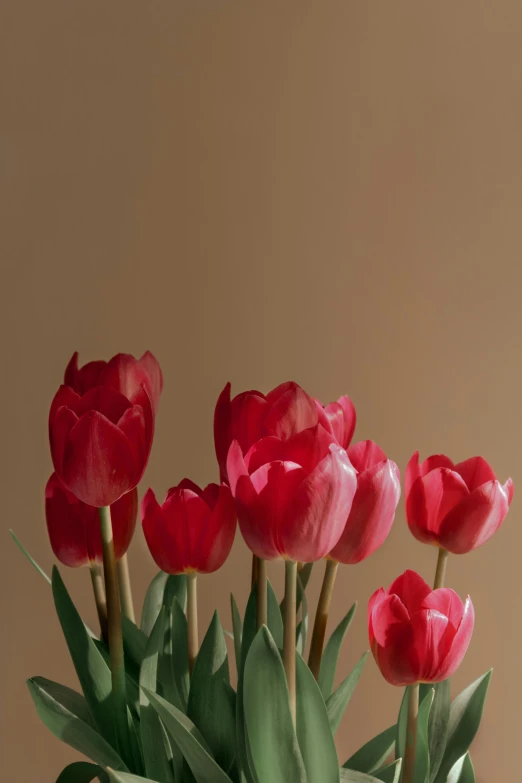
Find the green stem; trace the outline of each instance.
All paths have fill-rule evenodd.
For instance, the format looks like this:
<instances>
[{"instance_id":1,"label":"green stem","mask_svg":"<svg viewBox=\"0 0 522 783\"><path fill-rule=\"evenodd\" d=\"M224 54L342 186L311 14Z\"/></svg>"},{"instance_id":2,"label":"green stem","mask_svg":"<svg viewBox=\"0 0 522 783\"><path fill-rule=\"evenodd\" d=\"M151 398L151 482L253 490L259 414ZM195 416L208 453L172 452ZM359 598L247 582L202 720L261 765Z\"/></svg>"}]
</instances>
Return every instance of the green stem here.
<instances>
[{"instance_id":1,"label":"green stem","mask_svg":"<svg viewBox=\"0 0 522 783\"><path fill-rule=\"evenodd\" d=\"M329 610L339 563L330 559L326 561L325 573L315 617L308 663L309 667L313 674L317 681L319 676L327 625Z\"/></svg>"},{"instance_id":2,"label":"green stem","mask_svg":"<svg viewBox=\"0 0 522 783\"><path fill-rule=\"evenodd\" d=\"M122 611L124 615L134 623L135 623L135 616L131 585L128 561L126 553L117 563L118 577Z\"/></svg>"},{"instance_id":3,"label":"green stem","mask_svg":"<svg viewBox=\"0 0 522 783\"><path fill-rule=\"evenodd\" d=\"M286 560L285 566L284 622L283 655L283 661L287 680L292 718L295 726L296 716L296 608L297 586L297 562Z\"/></svg>"},{"instance_id":4,"label":"green stem","mask_svg":"<svg viewBox=\"0 0 522 783\"><path fill-rule=\"evenodd\" d=\"M115 557L110 506L99 508L100 525L103 555L103 562L107 607L108 638L111 668L113 707L119 740L120 750L123 754L127 755L129 743L127 717L126 684L119 589Z\"/></svg>"},{"instance_id":5,"label":"green stem","mask_svg":"<svg viewBox=\"0 0 522 783\"><path fill-rule=\"evenodd\" d=\"M252 555L251 574L251 589L253 588L256 583L257 579L258 565L258 558L254 555Z\"/></svg>"},{"instance_id":6,"label":"green stem","mask_svg":"<svg viewBox=\"0 0 522 783\"><path fill-rule=\"evenodd\" d=\"M192 673L198 652L198 623L197 600L197 574L193 572L186 575L187 583L187 612L188 634L188 646L189 668L190 673Z\"/></svg>"},{"instance_id":7,"label":"green stem","mask_svg":"<svg viewBox=\"0 0 522 783\"><path fill-rule=\"evenodd\" d=\"M403 762L403 770L402 783L413 783L414 779L417 736L417 727L419 703L419 684L417 683L408 687L408 710L407 727L405 751Z\"/></svg>"},{"instance_id":8,"label":"green stem","mask_svg":"<svg viewBox=\"0 0 522 783\"><path fill-rule=\"evenodd\" d=\"M100 626L101 637L106 643L108 640L107 615L107 608L104 584L103 579L103 575L101 567L97 565L92 565L89 570L91 578L95 602Z\"/></svg>"},{"instance_id":9,"label":"green stem","mask_svg":"<svg viewBox=\"0 0 522 783\"><path fill-rule=\"evenodd\" d=\"M257 620L257 628L268 624L267 611L267 564L265 560L261 558L257 558L257 565L256 598Z\"/></svg>"},{"instance_id":10,"label":"green stem","mask_svg":"<svg viewBox=\"0 0 522 783\"><path fill-rule=\"evenodd\" d=\"M449 552L445 548L439 547L438 551L438 555L435 579L434 582L434 589L444 587Z\"/></svg>"}]
</instances>

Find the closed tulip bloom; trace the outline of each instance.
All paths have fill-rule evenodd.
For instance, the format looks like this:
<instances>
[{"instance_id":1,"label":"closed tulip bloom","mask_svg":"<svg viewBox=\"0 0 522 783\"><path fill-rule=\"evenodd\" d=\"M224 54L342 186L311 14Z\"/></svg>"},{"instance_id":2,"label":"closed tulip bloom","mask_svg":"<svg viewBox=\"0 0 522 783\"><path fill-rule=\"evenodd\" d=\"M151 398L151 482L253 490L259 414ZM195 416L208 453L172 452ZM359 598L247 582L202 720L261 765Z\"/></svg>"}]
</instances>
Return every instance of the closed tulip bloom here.
<instances>
[{"instance_id":1,"label":"closed tulip bloom","mask_svg":"<svg viewBox=\"0 0 522 783\"><path fill-rule=\"evenodd\" d=\"M351 442L355 430L356 422L356 413L354 404L348 396L345 395L340 397L337 401L324 406L320 401L316 400L319 413L319 421L325 429L331 432L341 447L347 450Z\"/></svg>"},{"instance_id":2,"label":"closed tulip bloom","mask_svg":"<svg viewBox=\"0 0 522 783\"><path fill-rule=\"evenodd\" d=\"M123 495L136 487L142 476L148 460L152 441L154 416L148 394L142 389L139 403L134 403L118 391L108 386L96 386L82 396L67 386L61 386L51 405L49 420L49 434L54 469L60 480L78 499L89 505L100 507L111 505Z\"/></svg>"},{"instance_id":3,"label":"closed tulip bloom","mask_svg":"<svg viewBox=\"0 0 522 783\"><path fill-rule=\"evenodd\" d=\"M74 353L65 371L64 384L75 390L78 394L82 395L96 386L110 386L122 394L133 403L142 404L144 389L147 393L156 413L163 386L163 378L160 366L156 359L151 352L147 351L138 360L129 354L119 353L107 361L90 361L78 369L78 352Z\"/></svg>"},{"instance_id":4,"label":"closed tulip bloom","mask_svg":"<svg viewBox=\"0 0 522 783\"><path fill-rule=\"evenodd\" d=\"M407 466L405 479L406 511L409 527L414 536L423 543L435 544L455 554L464 554L480 546L490 539L503 522L508 511L514 492L513 482L510 478L503 485L498 481L492 468L482 457L474 457L456 464L445 455L434 455L419 463L419 453L415 452Z\"/></svg>"},{"instance_id":5,"label":"closed tulip bloom","mask_svg":"<svg viewBox=\"0 0 522 783\"><path fill-rule=\"evenodd\" d=\"M45 509L48 532L52 550L59 561L69 567L103 565L101 534L97 509L80 501L61 484L56 474L52 474L47 484L45 492ZM117 561L127 552L135 529L138 503L137 489L134 489L124 495L111 506L111 513L115 555Z\"/></svg>"},{"instance_id":6,"label":"closed tulip bloom","mask_svg":"<svg viewBox=\"0 0 522 783\"><path fill-rule=\"evenodd\" d=\"M152 489L148 490L141 504L141 515L144 534L150 551L159 568L169 574L198 573L212 573L222 566L231 551L236 529L236 511L230 489L226 484L210 484L202 490L189 479L184 479L179 485L170 489L161 505L157 501Z\"/></svg>"},{"instance_id":7,"label":"closed tulip bloom","mask_svg":"<svg viewBox=\"0 0 522 783\"><path fill-rule=\"evenodd\" d=\"M361 441L348 448L348 456L357 473L357 488L343 532L337 544L329 555L331 559L346 564L355 564L367 558L383 544L391 529L400 495L400 474L397 464L388 459L380 447L372 441Z\"/></svg>"},{"instance_id":8,"label":"closed tulip bloom","mask_svg":"<svg viewBox=\"0 0 522 783\"><path fill-rule=\"evenodd\" d=\"M231 444L227 462L227 470L236 504L241 532L252 553L263 559L283 558L306 562L319 560L332 550L341 535L350 510L357 483L355 471L346 453L323 427L318 424L285 439L274 436L262 438L244 454L237 440Z\"/></svg>"},{"instance_id":9,"label":"closed tulip bloom","mask_svg":"<svg viewBox=\"0 0 522 783\"><path fill-rule=\"evenodd\" d=\"M431 589L418 574L412 571L407 571L394 581L388 590L381 588L374 593L369 602L368 611L369 640L373 655L384 678L393 685L404 686L420 682L437 683L453 675L461 663L466 652L472 635L474 622L474 609L469 595L464 604L453 590L447 588Z\"/></svg>"}]
</instances>

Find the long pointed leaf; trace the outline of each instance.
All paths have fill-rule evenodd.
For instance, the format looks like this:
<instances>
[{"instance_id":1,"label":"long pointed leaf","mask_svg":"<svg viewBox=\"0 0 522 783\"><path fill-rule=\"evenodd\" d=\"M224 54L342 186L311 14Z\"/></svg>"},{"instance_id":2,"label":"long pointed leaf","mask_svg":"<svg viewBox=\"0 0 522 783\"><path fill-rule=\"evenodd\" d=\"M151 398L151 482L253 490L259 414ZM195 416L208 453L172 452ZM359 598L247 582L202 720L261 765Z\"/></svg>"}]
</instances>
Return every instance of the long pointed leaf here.
<instances>
[{"instance_id":1,"label":"long pointed leaf","mask_svg":"<svg viewBox=\"0 0 522 783\"><path fill-rule=\"evenodd\" d=\"M90 783L94 780L98 780L101 783L109 783L109 776L97 765L86 762L79 761L70 764L62 770L55 783Z\"/></svg>"},{"instance_id":2,"label":"long pointed leaf","mask_svg":"<svg viewBox=\"0 0 522 783\"><path fill-rule=\"evenodd\" d=\"M396 733L395 725L390 727L369 741L347 760L343 766L346 768L367 773L371 773L381 767L389 757L394 749Z\"/></svg>"},{"instance_id":3,"label":"long pointed leaf","mask_svg":"<svg viewBox=\"0 0 522 783\"><path fill-rule=\"evenodd\" d=\"M402 759L398 759L373 773L375 778L383 783L399 783L401 774L402 764Z\"/></svg>"},{"instance_id":4,"label":"long pointed leaf","mask_svg":"<svg viewBox=\"0 0 522 783\"><path fill-rule=\"evenodd\" d=\"M129 773L117 772L112 769L108 769L109 778L112 783L162 783L162 782L143 777L133 774Z\"/></svg>"},{"instance_id":5,"label":"long pointed leaf","mask_svg":"<svg viewBox=\"0 0 522 783\"><path fill-rule=\"evenodd\" d=\"M346 634L356 612L357 603L354 603L346 615L336 628L330 637L325 647L321 661L320 671L318 681L322 693L325 700L331 695L335 678L336 669L341 647Z\"/></svg>"},{"instance_id":6,"label":"long pointed leaf","mask_svg":"<svg viewBox=\"0 0 522 783\"><path fill-rule=\"evenodd\" d=\"M430 774L429 779L431 783L435 780L436 776L444 755L449 727L450 699L450 684L449 679L434 685L420 684L420 703L432 687L435 692L434 698L430 713L428 730L429 744Z\"/></svg>"},{"instance_id":7,"label":"long pointed leaf","mask_svg":"<svg viewBox=\"0 0 522 783\"><path fill-rule=\"evenodd\" d=\"M234 648L237 672L239 673L241 652L242 632L243 630L241 617L233 594L231 592L230 597L233 632Z\"/></svg>"},{"instance_id":8,"label":"long pointed leaf","mask_svg":"<svg viewBox=\"0 0 522 783\"><path fill-rule=\"evenodd\" d=\"M447 779L447 783L475 783L475 775L473 766L469 752L464 757L457 762L452 768Z\"/></svg>"},{"instance_id":9,"label":"long pointed leaf","mask_svg":"<svg viewBox=\"0 0 522 783\"><path fill-rule=\"evenodd\" d=\"M51 583L51 579L47 574L32 557L26 549L22 544L12 529L10 529L9 532L13 540L22 553L36 570L50 585Z\"/></svg>"},{"instance_id":10,"label":"long pointed leaf","mask_svg":"<svg viewBox=\"0 0 522 783\"><path fill-rule=\"evenodd\" d=\"M368 656L368 651L366 651L359 660L352 671L331 695L326 702L326 707L332 732L335 734L338 728L344 713L359 679Z\"/></svg>"}]
</instances>

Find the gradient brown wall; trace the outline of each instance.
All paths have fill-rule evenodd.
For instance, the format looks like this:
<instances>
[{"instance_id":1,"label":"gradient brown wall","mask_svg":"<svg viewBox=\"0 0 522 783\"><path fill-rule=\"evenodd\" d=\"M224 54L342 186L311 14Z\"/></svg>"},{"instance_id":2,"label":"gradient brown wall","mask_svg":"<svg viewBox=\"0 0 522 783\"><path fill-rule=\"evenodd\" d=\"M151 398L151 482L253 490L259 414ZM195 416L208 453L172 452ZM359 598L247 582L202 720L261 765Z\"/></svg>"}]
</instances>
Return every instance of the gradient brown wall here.
<instances>
[{"instance_id":1,"label":"gradient brown wall","mask_svg":"<svg viewBox=\"0 0 522 783\"><path fill-rule=\"evenodd\" d=\"M152 457L144 483L162 492L186 474L202 482L216 477L211 428L213 403L227 379L235 389L267 388L292 377L325 402L349 392L358 406L358 438L374 437L403 469L412 451L445 451L459 459L478 453L487 456L502 478L520 476L522 152L521 51L522 7L518 1L407 2L172 0L75 0L4 0L0 3L1 113L0 128L3 399L2 455L4 530L0 547L2 590L2 781L54 781L62 766L77 756L49 735L36 716L23 680L37 673L72 684L75 680L47 587L8 541L7 528L12 526L47 570L53 562L44 526L41 494L51 468L46 437L47 408L70 354L77 348L83 360L151 348L163 363L166 384ZM516 778L519 773L520 645L520 527L517 501L503 530L483 550L450 562L449 581L461 594L472 593L477 613L476 633L466 662L453 681L456 690L494 665L496 670L474 759L480 782ZM340 675L347 673L366 646L365 604L370 592L410 566L431 579L435 554L409 537L401 505L391 538L373 558L340 574L332 620L336 623L356 597L361 606L343 656ZM340 732L340 759L394 720L401 693L384 683L370 660ZM202 611L206 622L216 601L226 623L230 589L244 602L250 562L240 538L223 572L201 581ZM138 598L155 569L139 532L129 553ZM67 571L65 578L86 617L94 623L87 573ZM281 568L275 563L270 572L280 588ZM320 567L310 589L317 596Z\"/></svg>"}]
</instances>

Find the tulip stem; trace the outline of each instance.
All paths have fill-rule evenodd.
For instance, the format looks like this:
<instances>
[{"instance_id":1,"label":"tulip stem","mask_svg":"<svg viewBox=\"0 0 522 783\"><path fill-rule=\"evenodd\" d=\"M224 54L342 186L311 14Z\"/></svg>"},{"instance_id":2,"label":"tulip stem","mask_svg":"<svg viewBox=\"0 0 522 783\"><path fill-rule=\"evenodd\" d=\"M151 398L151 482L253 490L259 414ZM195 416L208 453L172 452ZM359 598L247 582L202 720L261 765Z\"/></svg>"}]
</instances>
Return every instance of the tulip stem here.
<instances>
[{"instance_id":1,"label":"tulip stem","mask_svg":"<svg viewBox=\"0 0 522 783\"><path fill-rule=\"evenodd\" d=\"M187 586L187 612L188 634L188 647L189 669L190 673L192 673L198 652L198 623L197 600L197 575L194 571L186 574Z\"/></svg>"},{"instance_id":2,"label":"tulip stem","mask_svg":"<svg viewBox=\"0 0 522 783\"><path fill-rule=\"evenodd\" d=\"M285 566L284 622L283 660L287 681L292 719L295 727L296 717L296 609L297 587L297 563L294 561L286 560Z\"/></svg>"},{"instance_id":3,"label":"tulip stem","mask_svg":"<svg viewBox=\"0 0 522 783\"><path fill-rule=\"evenodd\" d=\"M251 579L251 589L253 588L257 581L258 565L258 559L256 555L252 555Z\"/></svg>"},{"instance_id":4,"label":"tulip stem","mask_svg":"<svg viewBox=\"0 0 522 783\"><path fill-rule=\"evenodd\" d=\"M405 752L403 762L403 772L402 783L413 783L414 778L417 735L417 727L419 704L419 683L408 686L408 713Z\"/></svg>"},{"instance_id":5,"label":"tulip stem","mask_svg":"<svg viewBox=\"0 0 522 783\"><path fill-rule=\"evenodd\" d=\"M94 596L99 622L101 635L101 639L107 642L108 640L107 615L107 608L104 584L103 579L103 575L101 567L97 565L92 565L90 568L90 572Z\"/></svg>"},{"instance_id":6,"label":"tulip stem","mask_svg":"<svg viewBox=\"0 0 522 783\"><path fill-rule=\"evenodd\" d=\"M257 627L259 629L263 625L267 625L268 621L267 614L267 565L266 560L257 557L257 569L256 592Z\"/></svg>"},{"instance_id":7,"label":"tulip stem","mask_svg":"<svg viewBox=\"0 0 522 783\"><path fill-rule=\"evenodd\" d=\"M438 555L436 571L434 583L434 589L444 587L449 551L441 547L439 547L438 551Z\"/></svg>"},{"instance_id":8,"label":"tulip stem","mask_svg":"<svg viewBox=\"0 0 522 783\"><path fill-rule=\"evenodd\" d=\"M128 757L129 742L127 717L126 684L119 589L115 556L110 506L99 508L99 514L103 556L103 565L107 605L107 622L112 684L113 707L117 732L119 751Z\"/></svg>"},{"instance_id":9,"label":"tulip stem","mask_svg":"<svg viewBox=\"0 0 522 783\"><path fill-rule=\"evenodd\" d=\"M313 674L317 681L319 677L325 637L330 605L334 587L338 566L338 562L333 560L326 560L325 573L315 617L308 663L309 667Z\"/></svg>"},{"instance_id":10,"label":"tulip stem","mask_svg":"<svg viewBox=\"0 0 522 783\"><path fill-rule=\"evenodd\" d=\"M127 554L126 554L117 562L118 578L121 601L121 606L123 614L135 624L135 614L132 593L131 583L129 569Z\"/></svg>"}]
</instances>

